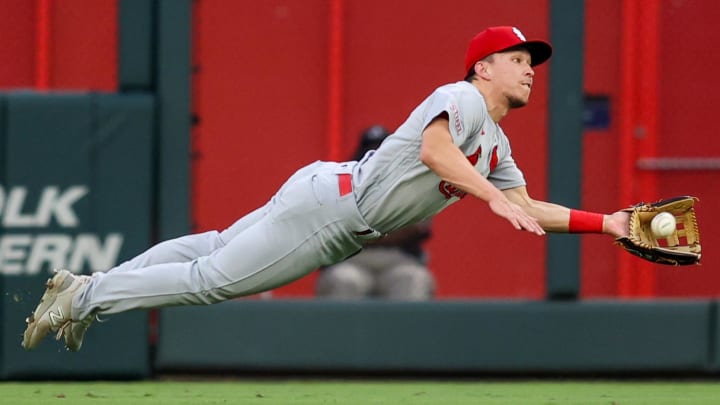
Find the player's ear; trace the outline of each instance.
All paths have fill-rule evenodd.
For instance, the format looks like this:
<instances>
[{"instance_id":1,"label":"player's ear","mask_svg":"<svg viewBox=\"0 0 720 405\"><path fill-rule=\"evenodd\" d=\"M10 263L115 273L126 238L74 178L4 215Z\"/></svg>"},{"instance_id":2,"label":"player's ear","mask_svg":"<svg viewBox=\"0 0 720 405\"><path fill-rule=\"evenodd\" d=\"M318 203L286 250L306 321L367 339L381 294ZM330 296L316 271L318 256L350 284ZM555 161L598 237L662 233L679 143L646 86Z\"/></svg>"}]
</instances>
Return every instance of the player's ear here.
<instances>
[{"instance_id":1,"label":"player's ear","mask_svg":"<svg viewBox=\"0 0 720 405\"><path fill-rule=\"evenodd\" d=\"M487 60L481 60L476 62L474 66L474 70L477 76L483 79L489 79L491 71L491 67Z\"/></svg>"}]
</instances>

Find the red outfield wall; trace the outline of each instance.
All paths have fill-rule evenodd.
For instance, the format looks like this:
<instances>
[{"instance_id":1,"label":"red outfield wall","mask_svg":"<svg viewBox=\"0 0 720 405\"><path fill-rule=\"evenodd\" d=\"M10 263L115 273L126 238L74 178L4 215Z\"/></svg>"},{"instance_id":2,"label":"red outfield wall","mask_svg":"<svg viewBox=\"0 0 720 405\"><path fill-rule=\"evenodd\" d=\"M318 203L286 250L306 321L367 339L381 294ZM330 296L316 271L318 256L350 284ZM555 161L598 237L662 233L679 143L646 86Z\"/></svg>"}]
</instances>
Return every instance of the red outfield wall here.
<instances>
[{"instance_id":1,"label":"red outfield wall","mask_svg":"<svg viewBox=\"0 0 720 405\"><path fill-rule=\"evenodd\" d=\"M360 130L374 122L393 128L403 121L412 108L437 85L463 78L461 64L468 38L487 25L517 24L529 36L549 37L549 1L454 1L452 6L429 2L369 0L364 2L315 0L299 5L290 1L198 2L196 47L202 69L195 82L197 112L202 118L193 144L201 157L195 162L195 222L199 231L225 226L237 216L263 203L289 174L301 164L333 154L328 138L340 129L342 155L350 155ZM668 80L668 78L703 78L703 69L720 61L720 56L705 53L703 42L690 39L718 37L712 27L720 9L710 0L697 2L655 1L656 26L635 28L622 25L630 3L611 0L586 1L585 92L610 96L610 128L584 132L582 208L607 212L641 199L650 200L677 194L694 194L702 199L698 210L707 231L715 221L709 207L718 206L714 193L717 171L645 172L634 169L621 171L620 152L624 148L642 149L648 140L622 141L619 121L622 94L636 90L636 110L654 117L657 129L651 137L657 150L651 156L720 156L719 146L704 118L719 101L717 93L705 91L704 80ZM545 294L545 240L514 232L478 201L465 200L436 217L433 240L429 242L430 264L438 279L439 297L499 297L542 298ZM606 236L583 236L581 295L585 297L626 296L715 296L720 290L720 277L712 271L720 264L712 254L706 254L703 267L688 269L640 266L635 258L628 260ZM515 157L526 174L531 195L541 199L546 197L547 82L549 65L538 68L531 106L514 113L502 123L513 144ZM652 40L663 50L653 64L638 56L634 65L622 60L620 52L630 39L641 53ZM313 276L273 292L277 296L311 296ZM622 71L631 69L634 73L628 89L621 88ZM635 191L627 202L618 195L621 183ZM656 89L641 88L651 74L658 76ZM719 239L706 231L703 242L711 249ZM648 125L639 118L629 117L630 125ZM339 113L338 122L328 119L330 108ZM627 28L646 30L629 38ZM330 105L328 100L339 95L342 105ZM340 63L329 63L330 55L341 55ZM656 100L651 109L643 106L649 98ZM650 157L640 149L636 158ZM340 22L334 15L341 5Z\"/></svg>"},{"instance_id":2,"label":"red outfield wall","mask_svg":"<svg viewBox=\"0 0 720 405\"><path fill-rule=\"evenodd\" d=\"M586 209L600 210L637 201L650 201L663 197L688 194L701 198L697 207L705 250L702 266L687 268L660 266L646 266L632 258L633 267L618 270L619 261L628 255L622 255L601 236L586 236L583 241L582 274L582 295L586 297L616 296L714 297L720 293L720 259L716 253L720 238L713 228L720 221L716 207L720 206L720 170L668 170L656 171L638 170L636 162L622 162L623 150L632 149L636 159L661 158L720 158L720 139L715 134L713 119L720 95L708 85L709 68L720 63L720 55L707 51L707 45L720 41L720 32L713 28L720 15L720 5L710 0L683 2L666 0L637 3L612 0L586 0L585 90L588 94L609 94L611 109L610 129L603 131L587 131L584 135L583 168L583 204ZM636 112L628 115L630 142L622 140L620 118L622 106ZM617 196L623 181L632 194L632 201L623 201ZM645 58L643 54L654 50L659 54L656 58ZM640 13L643 19L627 18L629 13ZM622 89L623 76L629 83L629 88ZM623 48L629 48L628 57L622 57ZM633 10L632 5L643 4L640 9ZM620 170L624 163L629 170Z\"/></svg>"},{"instance_id":3,"label":"red outfield wall","mask_svg":"<svg viewBox=\"0 0 720 405\"><path fill-rule=\"evenodd\" d=\"M0 85L0 89L28 88L62 90L81 90L114 91L117 87L117 0L0 0Z\"/></svg>"},{"instance_id":4,"label":"red outfield wall","mask_svg":"<svg viewBox=\"0 0 720 405\"><path fill-rule=\"evenodd\" d=\"M290 1L237 2L198 2L196 41L201 72L195 80L196 110L202 121L195 133L195 147L200 157L195 164L195 221L198 230L222 227L240 215L264 203L287 176L304 163L330 156L327 145L329 97L329 38L337 38L338 32L329 31L333 1L316 0L299 3ZM543 1L459 1L452 7L438 2L396 1L342 1L343 11L339 28L342 41L341 115L342 156L350 156L361 130L372 123L380 123L395 129L427 94L440 84L463 79L463 55L468 41L483 26L514 23L522 28L527 36L547 37L547 2ZM544 240L516 232L494 218L483 205L468 198L440 215L435 222L433 241L429 242L430 264L437 276L439 296L514 296L540 298L544 296ZM514 140L514 155L523 164L533 196L545 198L547 67L539 67L532 105L516 113L502 125ZM311 295L313 276L276 291L275 295ZM514 255L512 265L507 265L507 258ZM525 254L517 256L518 246Z\"/></svg>"},{"instance_id":5,"label":"red outfield wall","mask_svg":"<svg viewBox=\"0 0 720 405\"><path fill-rule=\"evenodd\" d=\"M222 227L265 201L292 171L308 161L352 153L359 131L373 122L395 128L427 93L440 84L463 78L461 65L466 42L476 31L488 25L511 24L521 27L528 36L549 37L549 0L484 1L454 0L451 6L429 2L419 7L416 1L345 0L265 1L200 0L196 2L194 55L198 68L194 80L194 108L201 120L193 133L194 163L193 219L196 231ZM630 3L613 0L586 0L585 87L587 93L609 95L611 108L610 128L583 134L583 209L606 211L631 203L617 196L621 183L632 188L636 198L649 199L678 194L693 194L702 198L698 210L702 220L706 250L703 266L691 269L660 267L625 273L619 269L623 257L606 236L583 236L582 295L587 297L651 295L664 296L717 296L719 291L718 260L712 253L720 240L710 231L716 219L718 172L709 170L646 172L635 170L621 171L620 153L629 143L621 139L618 115L627 90L620 87L625 69L634 68L639 80L657 74L657 89L643 91L635 98L652 100L657 130L651 135L655 149L651 156L641 150L638 157L718 157L720 146L710 121L720 97L706 85L713 79L708 69L720 62L720 56L706 52L706 44L717 42L720 33L712 29L720 14L720 9L713 0L689 2L657 1L657 34L643 36L638 46L652 37L660 47L660 57L651 64L642 58L621 58L629 37L622 20ZM117 88L117 0L0 0L0 56L0 89L35 88L113 91ZM499 297L540 298L544 297L544 240L512 231L478 202L467 198L436 218L434 239L429 243L431 265L439 281L439 297ZM514 153L529 181L529 192L538 199L546 196L547 85L549 66L537 68L537 84L529 107L515 112L502 123L513 143ZM277 296L312 296L312 276L273 292ZM341 137L338 150L332 149L329 134ZM329 120L329 109L340 114ZM330 64L330 54L342 56ZM630 142L633 148L648 140ZM342 100L340 104L329 104L330 99Z\"/></svg>"}]
</instances>

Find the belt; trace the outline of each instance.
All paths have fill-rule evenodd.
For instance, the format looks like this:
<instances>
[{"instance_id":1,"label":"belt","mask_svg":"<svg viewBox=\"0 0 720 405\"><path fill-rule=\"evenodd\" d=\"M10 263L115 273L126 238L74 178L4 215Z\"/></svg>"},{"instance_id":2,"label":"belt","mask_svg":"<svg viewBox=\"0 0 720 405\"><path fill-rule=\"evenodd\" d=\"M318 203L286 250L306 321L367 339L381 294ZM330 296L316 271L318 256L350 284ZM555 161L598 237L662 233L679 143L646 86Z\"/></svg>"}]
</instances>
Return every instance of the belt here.
<instances>
[{"instance_id":1,"label":"belt","mask_svg":"<svg viewBox=\"0 0 720 405\"><path fill-rule=\"evenodd\" d=\"M351 174L347 173L342 173L337 175L338 177L338 183L340 197L346 195L352 192L352 183Z\"/></svg>"},{"instance_id":2,"label":"belt","mask_svg":"<svg viewBox=\"0 0 720 405\"><path fill-rule=\"evenodd\" d=\"M341 197L346 195L352 192L352 178L350 173L341 173L337 174L338 178L338 184L339 194ZM379 232L373 229L369 228L368 229L357 231L353 231L353 235L363 238L375 239L376 238L382 236Z\"/></svg>"}]
</instances>

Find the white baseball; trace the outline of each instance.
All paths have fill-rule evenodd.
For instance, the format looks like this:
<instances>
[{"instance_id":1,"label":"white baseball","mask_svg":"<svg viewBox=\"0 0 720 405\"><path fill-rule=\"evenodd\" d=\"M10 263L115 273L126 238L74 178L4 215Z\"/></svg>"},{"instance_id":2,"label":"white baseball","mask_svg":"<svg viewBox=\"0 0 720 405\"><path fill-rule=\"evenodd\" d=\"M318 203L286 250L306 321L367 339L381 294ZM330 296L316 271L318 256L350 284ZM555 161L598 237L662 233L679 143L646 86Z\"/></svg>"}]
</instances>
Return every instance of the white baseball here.
<instances>
[{"instance_id":1,"label":"white baseball","mask_svg":"<svg viewBox=\"0 0 720 405\"><path fill-rule=\"evenodd\" d=\"M656 237L667 237L671 235L675 232L676 228L676 220L674 216L668 212L663 212L658 214L652 219L651 224L651 229L653 233Z\"/></svg>"}]
</instances>

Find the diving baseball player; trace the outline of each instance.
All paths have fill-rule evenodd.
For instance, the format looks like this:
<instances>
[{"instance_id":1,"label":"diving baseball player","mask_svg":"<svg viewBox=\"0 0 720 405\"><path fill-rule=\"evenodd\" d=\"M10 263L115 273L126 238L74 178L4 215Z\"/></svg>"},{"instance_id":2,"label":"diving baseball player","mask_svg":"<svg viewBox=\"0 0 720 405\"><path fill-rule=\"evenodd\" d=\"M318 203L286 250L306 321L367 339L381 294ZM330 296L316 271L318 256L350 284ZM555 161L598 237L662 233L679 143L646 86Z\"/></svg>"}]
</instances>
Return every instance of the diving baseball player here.
<instances>
[{"instance_id":1,"label":"diving baseball player","mask_svg":"<svg viewBox=\"0 0 720 405\"><path fill-rule=\"evenodd\" d=\"M593 232L621 236L628 233L628 213L620 211L607 215L576 210L530 198L523 175L513 159L510 144L499 123L512 109L522 107L528 102L534 79L533 67L550 59L552 47L545 41L528 41L515 27L491 27L481 32L470 41L465 60L466 79L439 87L415 108L405 122L375 151L368 152L360 161L336 162L316 162L297 170L265 205L243 217L226 229L185 236L158 244L136 257L106 272L85 276L59 271L50 280L38 306L28 319L22 347L33 350L50 331L64 337L67 349L80 350L85 332L96 315L117 313L134 309L181 305L210 304L275 288L299 278L320 267L338 262L361 250L364 244L402 227L431 217L468 195L485 201L493 213L505 219L517 230L524 230L540 236L547 232Z\"/></svg>"}]
</instances>

